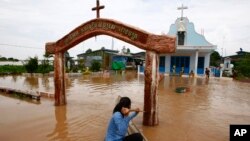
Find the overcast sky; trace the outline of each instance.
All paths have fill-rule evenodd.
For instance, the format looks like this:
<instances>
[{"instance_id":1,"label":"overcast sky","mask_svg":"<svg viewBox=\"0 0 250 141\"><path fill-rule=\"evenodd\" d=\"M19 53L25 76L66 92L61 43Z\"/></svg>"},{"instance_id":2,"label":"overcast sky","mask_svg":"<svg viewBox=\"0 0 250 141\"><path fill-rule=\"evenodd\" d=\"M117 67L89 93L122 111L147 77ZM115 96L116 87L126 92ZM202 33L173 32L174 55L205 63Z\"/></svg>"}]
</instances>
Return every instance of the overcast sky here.
<instances>
[{"instance_id":1,"label":"overcast sky","mask_svg":"<svg viewBox=\"0 0 250 141\"><path fill-rule=\"evenodd\" d=\"M199 34L203 28L205 37L209 42L217 46L217 51L224 56L232 55L241 48L245 51L250 51L250 20L249 16L250 10L250 0L100 0L100 5L105 5L105 9L101 10L101 18L107 18L114 19L133 26L138 27L146 31L156 34L168 33L171 24L173 24L177 18L181 16L181 11L176 9L183 4L189 8L184 11L184 17L188 17L189 21L194 23L195 29ZM0 0L0 56L5 57L12 57L20 59L37 56L41 59L45 51L45 43L56 41L78 26L96 17L96 13L90 10L96 5L96 0ZM112 45L112 38L108 36L97 36L97 38L92 38L82 42L69 50L70 56L76 57L76 55L85 52L89 47L93 50L99 49L104 46L106 48L111 49ZM114 49L121 50L123 46L130 48L131 52L136 52L141 51L140 49L114 38Z\"/></svg>"}]
</instances>

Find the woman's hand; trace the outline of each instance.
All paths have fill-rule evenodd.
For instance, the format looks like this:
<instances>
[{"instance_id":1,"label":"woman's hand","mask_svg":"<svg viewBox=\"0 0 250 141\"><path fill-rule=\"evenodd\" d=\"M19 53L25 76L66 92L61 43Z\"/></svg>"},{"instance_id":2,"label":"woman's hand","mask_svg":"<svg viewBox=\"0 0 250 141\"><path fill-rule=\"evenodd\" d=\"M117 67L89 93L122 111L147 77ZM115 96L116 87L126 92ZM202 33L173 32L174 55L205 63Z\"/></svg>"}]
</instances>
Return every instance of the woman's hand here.
<instances>
[{"instance_id":1,"label":"woman's hand","mask_svg":"<svg viewBox=\"0 0 250 141\"><path fill-rule=\"evenodd\" d=\"M142 112L146 112L144 111L143 111L139 108L135 108L137 109L130 109L130 112L133 111L137 113Z\"/></svg>"},{"instance_id":2,"label":"woman's hand","mask_svg":"<svg viewBox=\"0 0 250 141\"><path fill-rule=\"evenodd\" d=\"M137 107L134 111L137 113L141 112L142 111L138 108Z\"/></svg>"},{"instance_id":3,"label":"woman's hand","mask_svg":"<svg viewBox=\"0 0 250 141\"><path fill-rule=\"evenodd\" d=\"M130 111L130 109L123 107L122 107L121 111L124 116L128 116Z\"/></svg>"}]
</instances>

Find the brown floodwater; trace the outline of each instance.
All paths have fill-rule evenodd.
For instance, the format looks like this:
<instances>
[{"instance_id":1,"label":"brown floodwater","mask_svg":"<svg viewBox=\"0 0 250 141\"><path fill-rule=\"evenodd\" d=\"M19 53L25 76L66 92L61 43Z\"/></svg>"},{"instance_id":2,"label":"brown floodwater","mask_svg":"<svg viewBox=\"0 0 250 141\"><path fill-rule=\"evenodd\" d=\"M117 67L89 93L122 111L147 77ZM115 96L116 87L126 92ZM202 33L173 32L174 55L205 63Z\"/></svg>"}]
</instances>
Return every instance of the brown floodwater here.
<instances>
[{"instance_id":1,"label":"brown floodwater","mask_svg":"<svg viewBox=\"0 0 250 141\"><path fill-rule=\"evenodd\" d=\"M0 93L0 140L3 141L103 141L109 120L118 95L125 96L129 96L132 100L132 107L136 107L143 108L144 88L144 75L137 76L135 72L128 72L124 75L114 74L107 78L101 77L97 75L87 76L67 76L66 83L67 105L63 106L55 107L53 99L43 98L38 102L26 99L20 99L8 94ZM244 83L235 81L223 80L212 78L209 81L203 78L185 78L165 76L159 85L158 95L159 101L159 125L154 127L142 126L142 114L134 119L135 124L139 127L150 141L229 141L229 124L250 124L250 83ZM49 76L0 76L0 87L10 87L15 89L45 91L53 94L54 88L53 77ZM190 88L190 92L180 94L175 92L175 88L181 86L186 86Z\"/></svg>"}]
</instances>

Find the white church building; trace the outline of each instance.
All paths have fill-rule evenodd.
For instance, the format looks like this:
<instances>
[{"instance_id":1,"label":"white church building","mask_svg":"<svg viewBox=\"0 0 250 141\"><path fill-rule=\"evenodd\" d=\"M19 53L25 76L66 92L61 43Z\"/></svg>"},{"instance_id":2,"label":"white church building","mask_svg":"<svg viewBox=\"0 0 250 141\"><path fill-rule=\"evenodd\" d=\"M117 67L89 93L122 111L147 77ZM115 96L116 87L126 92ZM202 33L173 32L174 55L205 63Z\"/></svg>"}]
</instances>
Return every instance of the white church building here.
<instances>
[{"instance_id":1,"label":"white church building","mask_svg":"<svg viewBox=\"0 0 250 141\"><path fill-rule=\"evenodd\" d=\"M217 47L218 46L214 45L207 41L204 35L200 34L195 31L194 24L187 19L189 18L183 17L183 10L188 8L183 6L178 8L178 10L181 10L181 17L176 19L175 23L170 26L170 29L167 35L176 36L176 40L177 48L175 53L169 54L160 54L159 71L166 74L177 73L177 74L181 72L182 71L184 71L184 74L188 74L192 71L193 71L195 75L201 75L205 74L205 67L209 67L210 61L210 55Z\"/></svg>"}]
</instances>

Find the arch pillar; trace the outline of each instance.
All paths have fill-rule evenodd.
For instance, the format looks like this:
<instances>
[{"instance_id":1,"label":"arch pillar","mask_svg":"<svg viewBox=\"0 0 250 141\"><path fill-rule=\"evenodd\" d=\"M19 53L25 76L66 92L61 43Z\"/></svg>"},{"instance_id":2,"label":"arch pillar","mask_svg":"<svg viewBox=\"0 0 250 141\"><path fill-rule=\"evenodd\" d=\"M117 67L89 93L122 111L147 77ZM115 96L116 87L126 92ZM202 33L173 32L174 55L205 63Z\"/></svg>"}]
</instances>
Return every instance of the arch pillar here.
<instances>
[{"instance_id":1,"label":"arch pillar","mask_svg":"<svg viewBox=\"0 0 250 141\"><path fill-rule=\"evenodd\" d=\"M145 77L144 96L144 110L145 112L143 114L143 124L149 126L153 126L158 125L159 121L158 116L158 96L159 70L158 72L159 64L159 56L156 52L150 51L146 51L146 61L144 73Z\"/></svg>"},{"instance_id":2,"label":"arch pillar","mask_svg":"<svg viewBox=\"0 0 250 141\"><path fill-rule=\"evenodd\" d=\"M64 62L65 58L64 56L64 52L57 52L55 53L54 62L54 79L55 95L55 105L58 106L62 105L66 105L65 86L65 82L64 77L65 74L64 69Z\"/></svg>"}]
</instances>

